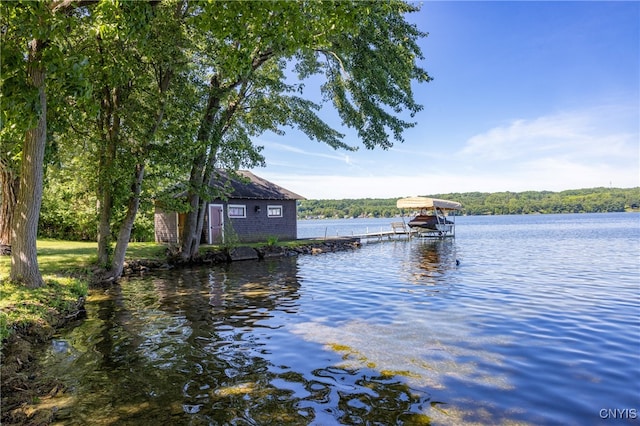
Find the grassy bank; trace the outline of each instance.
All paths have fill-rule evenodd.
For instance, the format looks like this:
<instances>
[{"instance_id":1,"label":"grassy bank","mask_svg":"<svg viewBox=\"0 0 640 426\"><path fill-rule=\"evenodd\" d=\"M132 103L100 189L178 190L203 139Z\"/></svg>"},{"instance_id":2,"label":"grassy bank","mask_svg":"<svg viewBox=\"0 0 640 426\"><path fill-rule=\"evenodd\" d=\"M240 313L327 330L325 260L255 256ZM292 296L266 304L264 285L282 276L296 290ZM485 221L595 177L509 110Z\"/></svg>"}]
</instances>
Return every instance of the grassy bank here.
<instances>
[{"instance_id":1,"label":"grassy bank","mask_svg":"<svg viewBox=\"0 0 640 426\"><path fill-rule=\"evenodd\" d=\"M48 329L55 325L60 319L72 314L77 309L78 299L86 296L88 289L88 282L91 266L95 263L97 246L96 242L77 242L54 240L39 240L37 244L38 252L38 262L46 285L37 289L29 289L9 282L10 256L0 256L0 342L0 350L9 336L18 331L26 332L38 328ZM164 247L154 243L131 243L127 258L161 258L164 254Z\"/></svg>"}]
</instances>

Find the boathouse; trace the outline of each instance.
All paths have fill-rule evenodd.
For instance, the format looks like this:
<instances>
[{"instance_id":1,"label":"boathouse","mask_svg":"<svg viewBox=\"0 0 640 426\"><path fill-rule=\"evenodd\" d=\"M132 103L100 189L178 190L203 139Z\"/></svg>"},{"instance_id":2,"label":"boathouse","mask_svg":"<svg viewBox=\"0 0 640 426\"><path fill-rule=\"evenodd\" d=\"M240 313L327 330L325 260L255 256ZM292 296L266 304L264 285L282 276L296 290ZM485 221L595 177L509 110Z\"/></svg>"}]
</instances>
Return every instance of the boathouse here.
<instances>
[{"instance_id":1,"label":"boathouse","mask_svg":"<svg viewBox=\"0 0 640 426\"><path fill-rule=\"evenodd\" d=\"M209 202L206 211L201 242L209 244L221 243L230 239L231 235L241 242L250 242L265 241L273 237L281 241L297 239L297 200L303 200L303 197L264 179L248 171L237 171L237 177L220 171L210 185L223 195ZM185 222L186 214L166 210L156 202L154 219L155 223L155 242L177 244Z\"/></svg>"}]
</instances>

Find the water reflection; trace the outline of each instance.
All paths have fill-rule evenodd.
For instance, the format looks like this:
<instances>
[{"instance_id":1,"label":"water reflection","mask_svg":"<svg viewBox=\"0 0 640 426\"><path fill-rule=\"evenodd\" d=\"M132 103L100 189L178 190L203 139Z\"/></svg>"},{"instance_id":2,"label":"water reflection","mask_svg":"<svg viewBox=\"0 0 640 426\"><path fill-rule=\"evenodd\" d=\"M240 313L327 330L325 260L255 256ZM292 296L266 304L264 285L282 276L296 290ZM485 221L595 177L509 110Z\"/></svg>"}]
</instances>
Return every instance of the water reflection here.
<instances>
[{"instance_id":1,"label":"water reflection","mask_svg":"<svg viewBox=\"0 0 640 426\"><path fill-rule=\"evenodd\" d=\"M448 238L449 239L423 240L418 240L415 246L416 251L415 261L419 266L419 268L429 273L428 276L441 276L445 273L455 268L456 264L456 251L455 240Z\"/></svg>"},{"instance_id":2,"label":"water reflection","mask_svg":"<svg viewBox=\"0 0 640 426\"><path fill-rule=\"evenodd\" d=\"M159 422L182 424L355 424L377 421L386 424L396 424L410 418L424 423L428 420L422 413L430 397L423 391L413 389L392 374L379 372L374 368L340 366L340 351L334 351L321 343L304 341L284 329L289 317L300 309L297 262L293 259L276 263L237 263L224 268L167 272L161 277L130 280L103 292L93 292L87 303L88 319L56 342L44 362L50 372L70 382L76 399L60 412L65 424L153 424ZM61 351L60 347L72 347L70 351Z\"/></svg>"},{"instance_id":3,"label":"water reflection","mask_svg":"<svg viewBox=\"0 0 640 426\"><path fill-rule=\"evenodd\" d=\"M456 251L455 240L451 239L416 239L406 248L411 251L401 271L407 274L406 280L411 283L423 286L429 286L429 291L438 292L451 286L453 282L451 279L458 265L459 261L456 257Z\"/></svg>"}]
</instances>

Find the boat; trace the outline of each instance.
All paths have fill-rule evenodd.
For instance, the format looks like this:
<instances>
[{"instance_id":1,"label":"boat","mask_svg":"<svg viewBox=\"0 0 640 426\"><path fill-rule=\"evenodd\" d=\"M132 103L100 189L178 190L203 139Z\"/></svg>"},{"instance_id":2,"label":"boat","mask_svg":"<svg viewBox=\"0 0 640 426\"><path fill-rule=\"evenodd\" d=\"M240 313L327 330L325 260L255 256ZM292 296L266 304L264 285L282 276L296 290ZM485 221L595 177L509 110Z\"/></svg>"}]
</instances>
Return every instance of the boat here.
<instances>
[{"instance_id":1,"label":"boat","mask_svg":"<svg viewBox=\"0 0 640 426\"><path fill-rule=\"evenodd\" d=\"M397 200L397 207L403 210L410 209L416 216L407 223L411 230L420 236L427 237L442 237L455 236L455 212L462 209L462 204L454 201L425 197L408 197Z\"/></svg>"}]
</instances>

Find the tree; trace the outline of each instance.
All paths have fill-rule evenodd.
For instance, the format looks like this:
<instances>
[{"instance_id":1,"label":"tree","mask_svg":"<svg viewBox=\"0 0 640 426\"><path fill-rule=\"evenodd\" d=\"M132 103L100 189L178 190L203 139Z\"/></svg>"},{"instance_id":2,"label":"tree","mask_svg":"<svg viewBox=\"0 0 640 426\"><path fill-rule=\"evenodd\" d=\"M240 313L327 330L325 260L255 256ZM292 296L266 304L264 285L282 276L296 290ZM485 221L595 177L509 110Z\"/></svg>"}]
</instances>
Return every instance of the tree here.
<instances>
[{"instance_id":1,"label":"tree","mask_svg":"<svg viewBox=\"0 0 640 426\"><path fill-rule=\"evenodd\" d=\"M27 69L25 58L27 42L31 39L31 34L20 31L32 18L31 13L25 5L2 2L0 6L0 19L2 30L0 34L2 48L0 66L1 97L0 120L0 173L2 190L0 194L0 242L8 254L12 241L11 232L18 192L21 151L27 129L33 127L34 119L38 117L36 108L38 96L38 91L28 84Z\"/></svg>"},{"instance_id":2,"label":"tree","mask_svg":"<svg viewBox=\"0 0 640 426\"><path fill-rule=\"evenodd\" d=\"M84 175L96 193L98 212L97 224L98 262L105 270L105 279L118 277L122 272L125 254L139 206L145 170L150 160L166 156L165 144L158 142L158 133L162 132L170 82L187 62L182 51L185 45L179 42L187 1L145 2L102 2L82 11L76 19L81 25L71 28L65 40L68 45L65 54L83 51L86 55L86 80L90 84L92 96L74 99L75 110L84 112L84 117L75 121L82 123L60 139L62 154L69 151L78 152L75 146L80 146L83 160L72 165L79 174ZM115 228L117 235L115 250L111 251ZM69 156L59 155L58 159L69 161ZM183 110L180 115L181 120L189 113Z\"/></svg>"},{"instance_id":3,"label":"tree","mask_svg":"<svg viewBox=\"0 0 640 426\"><path fill-rule=\"evenodd\" d=\"M118 278L122 273L126 252L140 204L145 172L149 162L165 144L157 142L165 118L171 83L188 61L184 57L185 44L182 40L186 2L148 2L102 3L91 10L90 32L95 36L85 41L85 45L91 56L90 61L91 77L95 95L90 101L98 113L91 131L94 135L94 157L92 162L97 168L95 185L98 202L98 263L106 269L105 279ZM115 251L111 252L113 229L117 229Z\"/></svg>"},{"instance_id":4,"label":"tree","mask_svg":"<svg viewBox=\"0 0 640 426\"><path fill-rule=\"evenodd\" d=\"M29 128L26 132L22 149L22 162L15 208L15 216L12 221L11 227L12 252L10 277L12 281L24 283L27 287L34 288L42 286L43 282L38 266L37 258L36 243L38 224L42 195L44 154L45 150L47 125L46 112L47 105L45 87L45 79L46 73L43 58L44 40L34 38L29 43L27 59L27 83L38 91L38 102L39 116L35 127Z\"/></svg>"},{"instance_id":5,"label":"tree","mask_svg":"<svg viewBox=\"0 0 640 426\"><path fill-rule=\"evenodd\" d=\"M402 130L415 125L398 117L405 109L412 116L422 108L413 99L411 85L414 81L425 82L431 80L426 72L416 65L416 60L422 58L416 39L426 35L405 21L404 14L418 10L402 1L386 2L327 2L303 3L281 2L223 3L223 9L235 15L233 23L223 23L225 37L213 40L206 52L210 61L205 68L211 71L193 157L188 188L189 209L182 236L181 254L185 260L197 255L207 197L205 188L213 177L218 152L229 142L226 131L245 122L250 123L253 135L282 126L297 126L312 138L336 148L356 149L342 141L343 135L323 122L317 115L320 106L293 95L301 86L284 84L286 65L293 63L301 81L318 73L326 78L322 90L325 100L333 104L346 126L355 128L364 145L368 148L392 146L391 138L402 142ZM277 105L280 109L270 108L259 111L251 108L252 102L256 105ZM205 8L199 17L205 21L213 18ZM249 91L257 86L259 90Z\"/></svg>"},{"instance_id":6,"label":"tree","mask_svg":"<svg viewBox=\"0 0 640 426\"><path fill-rule=\"evenodd\" d=\"M391 139L401 141L401 132L414 124L399 118L405 110L412 115L421 108L412 100L411 83L430 79L414 62L422 56L415 40L425 35L404 21L404 14L416 10L403 2L192 2L185 0L134 2L100 2L85 0L61 0L50 3L2 2L2 147L1 153L3 225L12 221L16 265L12 277L39 286L39 273L27 277L27 271L38 271L35 244L42 187L44 150L48 150L56 161L64 161L66 152L82 152L81 174L95 190L98 207L98 260L112 278L119 277L148 172L161 179L181 180L186 184L189 219L183 237L183 256L187 259L197 253L203 223L205 202L215 195L207 189L218 168L250 167L262 163L261 147L253 145L252 138L267 130L279 132L290 125L301 129L310 137L338 149L356 149L343 141L343 135L323 122L317 114L322 106L303 98L301 82L290 83L286 75L293 66L302 80L317 74L325 77L324 102L332 103L347 126L356 128L366 148L391 147ZM16 208L7 208L13 201L12 193L16 193ZM110 251L117 232L115 252ZM7 219L13 211L17 220ZM19 193L15 183L19 176Z\"/></svg>"},{"instance_id":7,"label":"tree","mask_svg":"<svg viewBox=\"0 0 640 426\"><path fill-rule=\"evenodd\" d=\"M46 65L43 52L49 36L47 32L51 12L48 7L38 3L18 3L12 10L3 4L3 17L7 17L3 25L3 46L7 41L9 54L18 62L11 65L16 66L9 75L15 75L17 79L24 78L24 81L16 82L17 86L26 87L31 103L31 113L28 117L33 119L26 123L21 152L21 161L13 216L9 218L11 229L11 280L22 283L28 287L35 288L44 285L38 266L36 247L37 228L41 201L44 153L45 151L47 124L46 114L47 102L45 87ZM12 168L3 164L3 175L12 180L3 183L3 187L12 187L13 176L6 173ZM28 29L36 29L33 34L20 33L18 25L23 25L29 23ZM20 43L27 47L22 61L14 55L21 50ZM11 204L13 200L8 190L7 197L3 197L3 203Z\"/></svg>"},{"instance_id":8,"label":"tree","mask_svg":"<svg viewBox=\"0 0 640 426\"><path fill-rule=\"evenodd\" d=\"M66 65L61 41L71 21L74 8L94 1L74 0L61 0L48 3L24 1L2 2L2 76L3 119L0 134L3 138L3 178L11 167L6 160L12 149L4 149L16 140L4 140L8 134L23 133L23 142L20 148L20 162L18 180L13 213L7 220L11 228L11 279L33 288L44 285L38 268L36 242L43 187L44 159L47 142L48 116L47 73ZM10 196L2 196L3 209L14 201ZM10 185L3 180L3 188Z\"/></svg>"}]
</instances>

